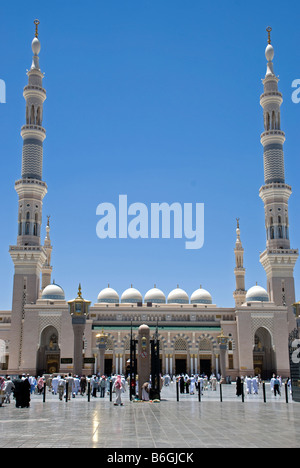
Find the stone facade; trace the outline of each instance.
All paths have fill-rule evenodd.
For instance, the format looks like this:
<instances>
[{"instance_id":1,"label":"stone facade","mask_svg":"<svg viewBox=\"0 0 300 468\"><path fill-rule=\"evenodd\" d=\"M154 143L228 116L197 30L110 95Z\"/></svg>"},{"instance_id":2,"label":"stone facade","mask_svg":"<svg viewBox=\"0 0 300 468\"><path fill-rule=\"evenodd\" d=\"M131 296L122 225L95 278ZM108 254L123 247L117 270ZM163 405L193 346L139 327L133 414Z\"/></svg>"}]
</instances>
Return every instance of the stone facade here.
<instances>
[{"instance_id":1,"label":"stone facade","mask_svg":"<svg viewBox=\"0 0 300 468\"><path fill-rule=\"evenodd\" d=\"M267 291L257 285L247 292L245 288L245 273L239 220L234 252L236 260L235 270L236 288L233 294L235 304L233 308L222 308L214 305L211 295L201 287L190 296L178 287L166 297L156 286L143 295L133 287L125 290L120 299L118 293L109 287L101 291L95 304L90 307L86 316L82 347L83 355L83 373L88 374L100 372L100 356L99 335L103 331L106 337L104 373L126 373L128 369L131 331L136 339L140 325L148 325L152 338L158 326L162 373L222 373L224 377L234 378L238 375L259 374L269 379L274 371L285 377L289 376L288 335L297 324L291 306L295 301L293 270L299 251L290 249L288 207L291 190L285 183L283 151L285 136L280 127L280 109L282 97L278 90L278 80L273 71L273 49L269 43L266 53L268 64L261 104L264 110L265 129L262 138L265 166L265 184L259 193L265 205L267 248L260 258L267 275ZM46 132L42 126L43 108L46 93L42 86L42 74L39 65L40 44L37 33L32 45L34 56L32 66L28 74L29 82L23 93L26 101L26 125L21 129L24 142L22 177L15 185L19 198L18 231L17 245L9 247L15 270L12 311L0 311L0 339L5 349L5 358L0 364L9 374L26 373L37 375L44 373L65 373L74 371L74 355L79 355L74 348L74 335L69 307L62 288L51 282L51 259L50 224L48 219L45 243L41 246L40 231L42 219L42 201L48 189L42 178L42 147Z\"/></svg>"}]
</instances>

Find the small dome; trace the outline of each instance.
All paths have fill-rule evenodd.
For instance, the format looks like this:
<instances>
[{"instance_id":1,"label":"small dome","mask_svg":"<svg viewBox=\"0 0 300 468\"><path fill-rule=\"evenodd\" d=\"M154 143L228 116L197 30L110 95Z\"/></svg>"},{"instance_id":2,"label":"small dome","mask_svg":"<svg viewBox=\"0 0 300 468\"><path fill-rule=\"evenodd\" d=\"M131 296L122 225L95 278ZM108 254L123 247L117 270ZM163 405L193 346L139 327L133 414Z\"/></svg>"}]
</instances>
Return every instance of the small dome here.
<instances>
[{"instance_id":1,"label":"small dome","mask_svg":"<svg viewBox=\"0 0 300 468\"><path fill-rule=\"evenodd\" d=\"M132 287L124 291L121 297L121 303L135 303L142 302L143 300L141 293L136 289L131 286Z\"/></svg>"},{"instance_id":2,"label":"small dome","mask_svg":"<svg viewBox=\"0 0 300 468\"><path fill-rule=\"evenodd\" d=\"M269 296L266 290L260 286L257 285L253 287L247 292L246 298L246 302L269 302Z\"/></svg>"},{"instance_id":3,"label":"small dome","mask_svg":"<svg viewBox=\"0 0 300 468\"><path fill-rule=\"evenodd\" d=\"M108 287L102 290L99 294L97 300L98 303L119 303L119 296L117 292L112 288Z\"/></svg>"},{"instance_id":4,"label":"small dome","mask_svg":"<svg viewBox=\"0 0 300 468\"><path fill-rule=\"evenodd\" d=\"M43 292L42 293L42 299L47 300L65 300L65 295L64 291L61 286L57 285L58 284L53 283L44 288Z\"/></svg>"},{"instance_id":5,"label":"small dome","mask_svg":"<svg viewBox=\"0 0 300 468\"><path fill-rule=\"evenodd\" d=\"M177 286L177 288L170 292L167 300L168 304L189 304L189 297L187 293L183 290Z\"/></svg>"},{"instance_id":6,"label":"small dome","mask_svg":"<svg viewBox=\"0 0 300 468\"><path fill-rule=\"evenodd\" d=\"M194 292L191 297L191 303L194 304L212 304L212 297L209 292L204 289L201 286L200 289L199 289L195 291Z\"/></svg>"},{"instance_id":7,"label":"small dome","mask_svg":"<svg viewBox=\"0 0 300 468\"><path fill-rule=\"evenodd\" d=\"M147 303L147 302L156 303L160 303L165 304L166 302L166 298L163 292L155 286L155 287L149 290L146 294L144 298L144 302Z\"/></svg>"}]
</instances>

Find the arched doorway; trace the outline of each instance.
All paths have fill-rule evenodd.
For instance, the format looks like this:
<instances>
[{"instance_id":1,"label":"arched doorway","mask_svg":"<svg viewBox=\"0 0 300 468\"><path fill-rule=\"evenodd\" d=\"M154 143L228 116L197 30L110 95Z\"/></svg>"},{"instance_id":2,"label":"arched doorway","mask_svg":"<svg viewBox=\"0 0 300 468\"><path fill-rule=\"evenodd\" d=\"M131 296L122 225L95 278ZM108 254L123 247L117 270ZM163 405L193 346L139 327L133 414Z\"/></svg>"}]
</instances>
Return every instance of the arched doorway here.
<instances>
[{"instance_id":1,"label":"arched doorway","mask_svg":"<svg viewBox=\"0 0 300 468\"><path fill-rule=\"evenodd\" d=\"M200 363L199 367L201 375L206 374L204 375L210 376L212 372L212 367L213 349L213 345L211 341L207 338L202 338L199 342L199 357Z\"/></svg>"},{"instance_id":2,"label":"arched doorway","mask_svg":"<svg viewBox=\"0 0 300 468\"><path fill-rule=\"evenodd\" d=\"M266 328L262 327L256 331L254 340L255 340L253 355L254 371L256 375L260 375L264 379L270 379L273 373L276 372L276 358L272 343L272 337L270 332Z\"/></svg>"},{"instance_id":3,"label":"arched doorway","mask_svg":"<svg viewBox=\"0 0 300 468\"><path fill-rule=\"evenodd\" d=\"M175 371L176 375L186 374L188 370L187 365L187 356L188 346L187 341L183 338L177 338L174 344L175 364Z\"/></svg>"},{"instance_id":4,"label":"arched doorway","mask_svg":"<svg viewBox=\"0 0 300 468\"><path fill-rule=\"evenodd\" d=\"M37 375L58 373L60 366L60 349L58 343L59 334L56 328L52 326L48 326L42 331L40 339L40 346L37 355Z\"/></svg>"}]
</instances>

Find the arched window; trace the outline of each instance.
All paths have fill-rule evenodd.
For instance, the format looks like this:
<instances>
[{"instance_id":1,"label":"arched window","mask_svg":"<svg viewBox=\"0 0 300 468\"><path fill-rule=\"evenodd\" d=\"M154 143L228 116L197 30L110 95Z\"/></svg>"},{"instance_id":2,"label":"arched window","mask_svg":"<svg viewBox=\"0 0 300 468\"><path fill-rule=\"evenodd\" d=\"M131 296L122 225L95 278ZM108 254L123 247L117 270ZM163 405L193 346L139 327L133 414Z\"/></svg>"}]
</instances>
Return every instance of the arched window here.
<instances>
[{"instance_id":1,"label":"arched window","mask_svg":"<svg viewBox=\"0 0 300 468\"><path fill-rule=\"evenodd\" d=\"M34 107L32 104L31 111L30 120L30 124L35 124L35 112Z\"/></svg>"},{"instance_id":2,"label":"arched window","mask_svg":"<svg viewBox=\"0 0 300 468\"><path fill-rule=\"evenodd\" d=\"M187 351L187 343L185 339L181 338L180 338L175 341L174 348L175 351Z\"/></svg>"},{"instance_id":3,"label":"arched window","mask_svg":"<svg viewBox=\"0 0 300 468\"><path fill-rule=\"evenodd\" d=\"M270 115L268 112L266 115L266 129L267 131L270 130Z\"/></svg>"},{"instance_id":4,"label":"arched window","mask_svg":"<svg viewBox=\"0 0 300 468\"><path fill-rule=\"evenodd\" d=\"M41 125L41 111L39 106L37 112L37 117L36 121L37 125Z\"/></svg>"},{"instance_id":5,"label":"arched window","mask_svg":"<svg viewBox=\"0 0 300 468\"><path fill-rule=\"evenodd\" d=\"M272 114L272 129L275 130L276 128L276 118L275 111L273 111Z\"/></svg>"}]
</instances>

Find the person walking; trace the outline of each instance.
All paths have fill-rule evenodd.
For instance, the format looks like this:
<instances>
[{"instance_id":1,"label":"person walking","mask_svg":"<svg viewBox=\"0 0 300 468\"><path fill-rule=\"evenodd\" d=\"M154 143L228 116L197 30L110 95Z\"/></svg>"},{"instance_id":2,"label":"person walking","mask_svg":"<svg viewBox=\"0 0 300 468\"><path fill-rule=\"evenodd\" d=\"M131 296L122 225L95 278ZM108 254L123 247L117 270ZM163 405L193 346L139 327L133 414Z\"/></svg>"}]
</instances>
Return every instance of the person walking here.
<instances>
[{"instance_id":1,"label":"person walking","mask_svg":"<svg viewBox=\"0 0 300 468\"><path fill-rule=\"evenodd\" d=\"M19 378L14 381L14 394L16 402L16 407L19 408L29 408L30 406L30 384L27 378L25 378L21 375L20 374Z\"/></svg>"},{"instance_id":2,"label":"person walking","mask_svg":"<svg viewBox=\"0 0 300 468\"><path fill-rule=\"evenodd\" d=\"M4 403L6 404L10 404L10 400L11 394L12 394L15 387L9 376L8 376L5 383L5 387L4 389L5 395L5 399Z\"/></svg>"},{"instance_id":3,"label":"person walking","mask_svg":"<svg viewBox=\"0 0 300 468\"><path fill-rule=\"evenodd\" d=\"M115 391L116 395L116 400L114 404L116 406L123 406L122 399L121 399L123 391L124 391L124 387L121 376L119 375L118 375L114 383L113 387L113 391Z\"/></svg>"},{"instance_id":4,"label":"person walking","mask_svg":"<svg viewBox=\"0 0 300 468\"><path fill-rule=\"evenodd\" d=\"M71 373L70 372L66 378L66 382L68 385L68 400L72 399L71 398L71 394L72 396L75 388L75 382L73 377ZM75 398L75 395L74 396Z\"/></svg>"},{"instance_id":5,"label":"person walking","mask_svg":"<svg viewBox=\"0 0 300 468\"><path fill-rule=\"evenodd\" d=\"M250 377L246 376L246 384L247 392L248 396L250 394L251 396L252 392L252 377Z\"/></svg>"},{"instance_id":6,"label":"person walking","mask_svg":"<svg viewBox=\"0 0 300 468\"><path fill-rule=\"evenodd\" d=\"M279 377L276 377L274 380L274 395L276 398L277 394L278 393L280 397L281 395L280 386L280 382Z\"/></svg>"},{"instance_id":7,"label":"person walking","mask_svg":"<svg viewBox=\"0 0 300 468\"><path fill-rule=\"evenodd\" d=\"M104 374L101 378L100 383L100 398L104 398L105 396L107 384L106 376L105 378Z\"/></svg>"},{"instance_id":8,"label":"person walking","mask_svg":"<svg viewBox=\"0 0 300 468\"><path fill-rule=\"evenodd\" d=\"M258 383L258 378L256 377L255 376L252 380L253 393L256 395L258 395L258 388L259 390Z\"/></svg>"},{"instance_id":9,"label":"person walking","mask_svg":"<svg viewBox=\"0 0 300 468\"><path fill-rule=\"evenodd\" d=\"M38 380L37 385L38 390L38 394L41 395L43 392L44 387L45 383L45 379L44 377L40 377Z\"/></svg>"},{"instance_id":10,"label":"person walking","mask_svg":"<svg viewBox=\"0 0 300 468\"><path fill-rule=\"evenodd\" d=\"M243 384L242 380L238 375L236 382L236 393L237 397L238 397L242 396L243 392Z\"/></svg>"},{"instance_id":11,"label":"person walking","mask_svg":"<svg viewBox=\"0 0 300 468\"><path fill-rule=\"evenodd\" d=\"M97 398L98 383L98 379L97 376L94 375L91 380L92 393L92 397Z\"/></svg>"},{"instance_id":12,"label":"person walking","mask_svg":"<svg viewBox=\"0 0 300 468\"><path fill-rule=\"evenodd\" d=\"M54 376L52 379L52 393L53 395L57 395L58 389L59 376Z\"/></svg>"},{"instance_id":13,"label":"person walking","mask_svg":"<svg viewBox=\"0 0 300 468\"><path fill-rule=\"evenodd\" d=\"M6 382L5 384L5 380L1 375L0 380L0 407L1 407L5 398L5 388Z\"/></svg>"},{"instance_id":14,"label":"person walking","mask_svg":"<svg viewBox=\"0 0 300 468\"><path fill-rule=\"evenodd\" d=\"M62 376L58 382L58 390L59 400L62 401L65 393L66 387L66 381Z\"/></svg>"},{"instance_id":15,"label":"person walking","mask_svg":"<svg viewBox=\"0 0 300 468\"><path fill-rule=\"evenodd\" d=\"M30 376L29 379L30 387L31 385L30 391L31 395L34 394L37 386L37 380L35 376Z\"/></svg>"},{"instance_id":16,"label":"person walking","mask_svg":"<svg viewBox=\"0 0 300 468\"><path fill-rule=\"evenodd\" d=\"M87 381L86 376L81 376L80 381L80 392L83 397L86 391L87 383Z\"/></svg>"},{"instance_id":17,"label":"person walking","mask_svg":"<svg viewBox=\"0 0 300 468\"><path fill-rule=\"evenodd\" d=\"M182 374L181 377L179 379L180 389L180 393L183 394L184 394L185 384L184 380L184 376Z\"/></svg>"}]
</instances>

